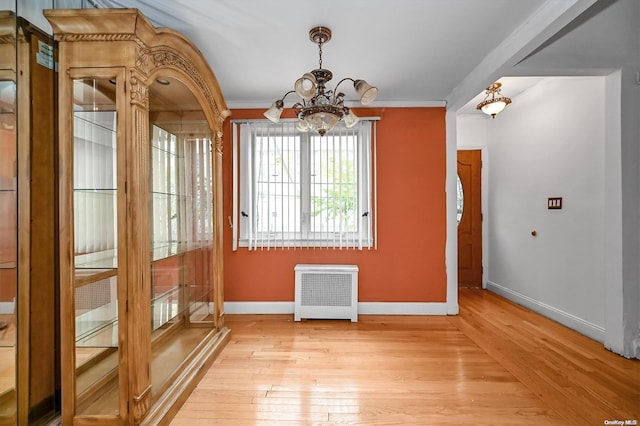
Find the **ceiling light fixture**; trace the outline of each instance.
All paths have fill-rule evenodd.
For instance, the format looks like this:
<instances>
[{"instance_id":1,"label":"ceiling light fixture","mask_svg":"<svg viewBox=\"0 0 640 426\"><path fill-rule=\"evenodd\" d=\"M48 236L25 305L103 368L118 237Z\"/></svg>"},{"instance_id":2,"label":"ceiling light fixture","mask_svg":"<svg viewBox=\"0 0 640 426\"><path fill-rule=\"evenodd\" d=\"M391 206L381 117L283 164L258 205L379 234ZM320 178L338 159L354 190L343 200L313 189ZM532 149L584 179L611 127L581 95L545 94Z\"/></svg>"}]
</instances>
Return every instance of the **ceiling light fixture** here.
<instances>
[{"instance_id":1,"label":"ceiling light fixture","mask_svg":"<svg viewBox=\"0 0 640 426\"><path fill-rule=\"evenodd\" d=\"M333 76L331 71L322 68L322 46L331 39L331 30L326 27L319 26L311 29L309 35L310 40L318 45L319 53L319 67L305 74L294 83L294 90L288 92L280 99L274 102L263 115L273 122L278 123L284 108L284 98L294 92L303 99L293 105L298 121L295 128L306 133L310 130L316 131L322 136L333 128L342 119L347 127L353 127L358 123L359 119L349 108L344 105L344 93L337 91L342 82L348 80L353 82L355 91L363 105L371 103L376 97L378 92L377 88L360 79L344 78L337 84L333 90L326 90L325 84L331 80Z\"/></svg>"},{"instance_id":2,"label":"ceiling light fixture","mask_svg":"<svg viewBox=\"0 0 640 426\"><path fill-rule=\"evenodd\" d=\"M476 108L486 114L491 116L493 118L504 109L507 105L511 103L511 99L506 97L501 94L501 89L502 83L496 82L486 88L486 95L483 101L478 104Z\"/></svg>"}]
</instances>

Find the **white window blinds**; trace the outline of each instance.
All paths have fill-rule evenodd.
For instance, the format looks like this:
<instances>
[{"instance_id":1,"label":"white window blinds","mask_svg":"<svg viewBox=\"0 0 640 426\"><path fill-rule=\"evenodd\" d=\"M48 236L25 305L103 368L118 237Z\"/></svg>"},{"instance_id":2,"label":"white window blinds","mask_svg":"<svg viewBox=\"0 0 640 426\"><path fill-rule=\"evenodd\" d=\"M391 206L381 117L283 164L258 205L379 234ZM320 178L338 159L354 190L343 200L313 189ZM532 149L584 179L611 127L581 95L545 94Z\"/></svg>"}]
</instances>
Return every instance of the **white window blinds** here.
<instances>
[{"instance_id":1,"label":"white window blinds","mask_svg":"<svg viewBox=\"0 0 640 426\"><path fill-rule=\"evenodd\" d=\"M116 146L116 112L89 112L75 111L74 116L74 229L75 253L80 255L117 249L117 199Z\"/></svg>"},{"instance_id":2,"label":"white window blinds","mask_svg":"<svg viewBox=\"0 0 640 426\"><path fill-rule=\"evenodd\" d=\"M296 131L294 122L270 123L260 121L234 123L234 212L234 250L239 245L254 249L268 249L278 247L300 247L371 248L374 240L374 169L375 121L363 120L349 130L342 124L324 136Z\"/></svg>"}]
</instances>

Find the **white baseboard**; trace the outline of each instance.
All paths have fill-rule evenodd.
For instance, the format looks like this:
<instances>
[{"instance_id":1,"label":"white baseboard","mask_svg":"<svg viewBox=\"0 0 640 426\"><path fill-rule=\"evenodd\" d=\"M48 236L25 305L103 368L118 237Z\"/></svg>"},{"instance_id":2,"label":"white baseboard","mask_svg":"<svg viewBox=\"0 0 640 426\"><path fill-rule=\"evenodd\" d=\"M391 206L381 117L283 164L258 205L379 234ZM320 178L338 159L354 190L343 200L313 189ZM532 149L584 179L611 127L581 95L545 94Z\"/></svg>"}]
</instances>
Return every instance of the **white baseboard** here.
<instances>
[{"instance_id":1,"label":"white baseboard","mask_svg":"<svg viewBox=\"0 0 640 426\"><path fill-rule=\"evenodd\" d=\"M488 280L487 285L487 289L496 293L514 302L543 315L559 323L603 344L606 330L602 327L587 321L581 318L544 303L525 295L492 282Z\"/></svg>"},{"instance_id":2,"label":"white baseboard","mask_svg":"<svg viewBox=\"0 0 640 426\"><path fill-rule=\"evenodd\" d=\"M443 302L417 302L413 303L409 302L358 302L358 315L447 315L447 304ZM224 312L227 314L294 314L294 302L224 302Z\"/></svg>"},{"instance_id":3,"label":"white baseboard","mask_svg":"<svg viewBox=\"0 0 640 426\"><path fill-rule=\"evenodd\" d=\"M365 315L447 315L447 304L438 302L358 302L358 314Z\"/></svg>"},{"instance_id":4,"label":"white baseboard","mask_svg":"<svg viewBox=\"0 0 640 426\"><path fill-rule=\"evenodd\" d=\"M294 314L294 302L224 302L224 310L225 314Z\"/></svg>"}]
</instances>

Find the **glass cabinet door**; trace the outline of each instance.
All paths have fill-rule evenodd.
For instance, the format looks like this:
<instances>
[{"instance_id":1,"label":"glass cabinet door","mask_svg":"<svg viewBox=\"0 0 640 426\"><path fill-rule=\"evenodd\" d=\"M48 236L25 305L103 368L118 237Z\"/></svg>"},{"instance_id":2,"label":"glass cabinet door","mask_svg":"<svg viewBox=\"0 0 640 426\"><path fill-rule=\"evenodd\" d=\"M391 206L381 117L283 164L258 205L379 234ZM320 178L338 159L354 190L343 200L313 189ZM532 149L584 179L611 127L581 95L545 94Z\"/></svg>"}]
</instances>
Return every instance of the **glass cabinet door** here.
<instances>
[{"instance_id":1,"label":"glass cabinet door","mask_svg":"<svg viewBox=\"0 0 640 426\"><path fill-rule=\"evenodd\" d=\"M117 119L115 105L115 85L108 79L78 79L73 81L73 242L75 259L74 265L75 341L76 413L82 415L105 414L117 415L119 396L118 375L119 371L118 292L118 168Z\"/></svg>"},{"instance_id":2,"label":"glass cabinet door","mask_svg":"<svg viewBox=\"0 0 640 426\"><path fill-rule=\"evenodd\" d=\"M188 89L179 80L169 78L155 80L150 89L150 193L151 277L152 382L154 395L163 392L180 366L213 327L213 285L211 277L211 266L213 239L213 221L211 135L203 113ZM179 106L170 100L180 99Z\"/></svg>"}]
</instances>

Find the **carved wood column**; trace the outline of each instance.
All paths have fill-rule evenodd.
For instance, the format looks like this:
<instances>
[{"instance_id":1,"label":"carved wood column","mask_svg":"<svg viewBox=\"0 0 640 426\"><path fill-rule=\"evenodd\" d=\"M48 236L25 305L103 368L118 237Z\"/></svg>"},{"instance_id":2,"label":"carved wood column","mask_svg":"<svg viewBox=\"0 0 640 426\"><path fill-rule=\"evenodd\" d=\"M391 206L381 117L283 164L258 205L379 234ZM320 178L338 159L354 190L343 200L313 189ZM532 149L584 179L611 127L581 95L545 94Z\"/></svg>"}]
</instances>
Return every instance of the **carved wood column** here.
<instances>
[{"instance_id":1,"label":"carved wood column","mask_svg":"<svg viewBox=\"0 0 640 426\"><path fill-rule=\"evenodd\" d=\"M136 424L149 412L151 402L151 375L150 371L151 351L151 304L150 300L151 290L150 257L149 178L149 89L142 81L139 70L132 69L127 84L127 90L130 97L130 112L128 116L132 118L127 124L126 168L127 172L127 219L128 273L128 305L129 367L130 414Z\"/></svg>"},{"instance_id":2,"label":"carved wood column","mask_svg":"<svg viewBox=\"0 0 640 426\"><path fill-rule=\"evenodd\" d=\"M214 290L215 324L218 329L224 327L224 288L223 251L223 233L224 229L223 212L223 189L222 166L222 132L216 128L215 135L213 155L212 154L213 168L213 180L214 196L213 200L214 226L214 244L212 264L214 267ZM221 121L219 129L223 128Z\"/></svg>"}]
</instances>

